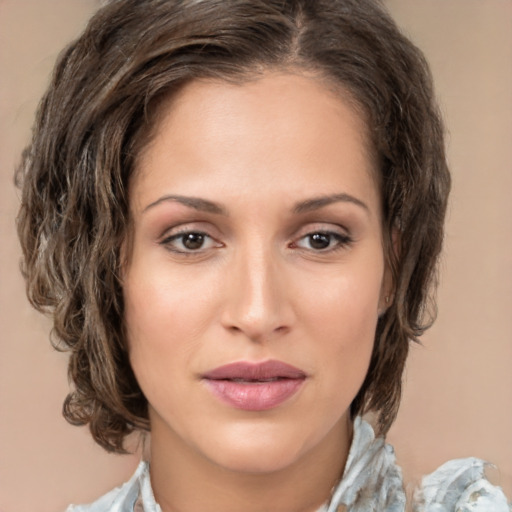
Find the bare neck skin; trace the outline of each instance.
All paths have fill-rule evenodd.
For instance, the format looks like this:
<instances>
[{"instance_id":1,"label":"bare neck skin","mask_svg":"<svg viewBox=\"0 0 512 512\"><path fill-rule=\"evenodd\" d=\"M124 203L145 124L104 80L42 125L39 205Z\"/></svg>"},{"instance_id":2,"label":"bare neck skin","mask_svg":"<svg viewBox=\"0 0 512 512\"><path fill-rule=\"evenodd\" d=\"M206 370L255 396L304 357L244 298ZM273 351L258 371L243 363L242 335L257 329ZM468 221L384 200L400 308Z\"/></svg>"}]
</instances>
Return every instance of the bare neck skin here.
<instances>
[{"instance_id":1,"label":"bare neck skin","mask_svg":"<svg viewBox=\"0 0 512 512\"><path fill-rule=\"evenodd\" d=\"M152 431L151 452L151 481L156 500L164 512L241 512L313 512L330 499L333 488L341 478L348 454L352 435L352 426L350 421L346 418L335 427L319 446L291 466L269 473L245 473L229 471L204 458L201 454L189 447L174 442L172 433L158 427L158 419L155 418Z\"/></svg>"}]
</instances>

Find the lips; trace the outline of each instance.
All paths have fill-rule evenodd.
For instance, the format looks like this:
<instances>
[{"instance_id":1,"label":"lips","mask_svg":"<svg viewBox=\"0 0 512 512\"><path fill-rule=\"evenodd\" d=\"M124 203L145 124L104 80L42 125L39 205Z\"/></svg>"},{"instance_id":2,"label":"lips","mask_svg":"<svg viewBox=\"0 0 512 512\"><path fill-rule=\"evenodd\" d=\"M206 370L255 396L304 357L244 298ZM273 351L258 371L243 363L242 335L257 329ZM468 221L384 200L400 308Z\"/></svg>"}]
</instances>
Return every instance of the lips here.
<instances>
[{"instance_id":1,"label":"lips","mask_svg":"<svg viewBox=\"0 0 512 512\"><path fill-rule=\"evenodd\" d=\"M201 377L211 392L224 403L235 408L251 411L261 411L271 409L280 405L297 393L302 386L307 376L302 370L282 362L274 360L270 360L262 363L237 362L222 366L206 373Z\"/></svg>"}]
</instances>

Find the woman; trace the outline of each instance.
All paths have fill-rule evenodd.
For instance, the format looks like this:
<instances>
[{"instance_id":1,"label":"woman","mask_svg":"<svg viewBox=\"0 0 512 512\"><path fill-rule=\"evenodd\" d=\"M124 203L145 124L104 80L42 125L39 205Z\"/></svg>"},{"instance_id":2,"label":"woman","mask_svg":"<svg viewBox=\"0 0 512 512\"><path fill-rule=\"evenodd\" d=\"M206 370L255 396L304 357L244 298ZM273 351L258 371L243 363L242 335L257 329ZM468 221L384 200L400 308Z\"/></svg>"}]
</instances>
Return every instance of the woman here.
<instances>
[{"instance_id":1,"label":"woman","mask_svg":"<svg viewBox=\"0 0 512 512\"><path fill-rule=\"evenodd\" d=\"M143 462L130 482L84 510L348 510L404 510L405 499L392 452L359 416L373 411L377 434L384 436L396 415L408 343L421 335L430 321L426 309L440 249L449 182L440 123L425 62L419 52L398 31L386 14L373 2L119 1L100 9L81 38L64 53L40 108L33 141L19 174L24 194L19 220L29 297L36 308L53 313L57 341L71 350L69 371L75 386L65 402L65 416L74 424L88 424L95 440L107 450L123 452L125 436L134 431L151 431L150 465ZM421 510L471 505L509 510L502 493L482 479L483 464L475 459L453 463L431 477L417 503ZM455 466L462 476L454 481L444 474ZM443 493L462 485L464 491Z\"/></svg>"}]
</instances>

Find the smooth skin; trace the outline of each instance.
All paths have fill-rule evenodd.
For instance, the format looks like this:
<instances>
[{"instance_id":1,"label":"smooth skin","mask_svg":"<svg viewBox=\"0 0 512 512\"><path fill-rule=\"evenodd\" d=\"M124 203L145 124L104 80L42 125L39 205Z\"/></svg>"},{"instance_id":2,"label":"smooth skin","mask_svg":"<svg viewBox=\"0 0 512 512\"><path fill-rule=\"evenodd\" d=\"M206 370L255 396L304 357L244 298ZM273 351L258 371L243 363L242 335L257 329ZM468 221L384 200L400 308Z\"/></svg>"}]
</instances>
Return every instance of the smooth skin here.
<instances>
[{"instance_id":1,"label":"smooth skin","mask_svg":"<svg viewBox=\"0 0 512 512\"><path fill-rule=\"evenodd\" d=\"M270 72L242 84L208 80L191 82L162 107L153 138L142 152L129 190L133 230L124 273L125 312L130 359L138 382L148 400L151 429L151 479L156 499L164 512L312 512L325 502L342 474L352 437L349 408L367 373L378 316L383 311L388 279L382 245L380 197L365 122L344 93L331 90L320 78L292 72ZM219 366L238 361L260 362L275 359L299 368L308 375L298 392L279 406L265 411L246 411L224 404L208 388L200 376Z\"/></svg>"}]
</instances>

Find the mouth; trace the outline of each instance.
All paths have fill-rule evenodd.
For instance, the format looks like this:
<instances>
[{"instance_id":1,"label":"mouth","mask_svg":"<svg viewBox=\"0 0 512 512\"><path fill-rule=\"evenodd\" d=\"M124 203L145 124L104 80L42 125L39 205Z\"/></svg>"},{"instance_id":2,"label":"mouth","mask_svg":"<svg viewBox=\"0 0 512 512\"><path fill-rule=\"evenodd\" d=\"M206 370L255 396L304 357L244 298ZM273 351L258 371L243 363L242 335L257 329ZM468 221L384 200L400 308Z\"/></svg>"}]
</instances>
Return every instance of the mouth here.
<instances>
[{"instance_id":1,"label":"mouth","mask_svg":"<svg viewBox=\"0 0 512 512\"><path fill-rule=\"evenodd\" d=\"M306 373L295 367L277 360L271 360L260 363L237 362L219 367L202 375L202 379L210 390L221 402L235 408L250 411L260 411L272 409L282 404L298 392L304 383L307 377Z\"/></svg>"}]
</instances>

